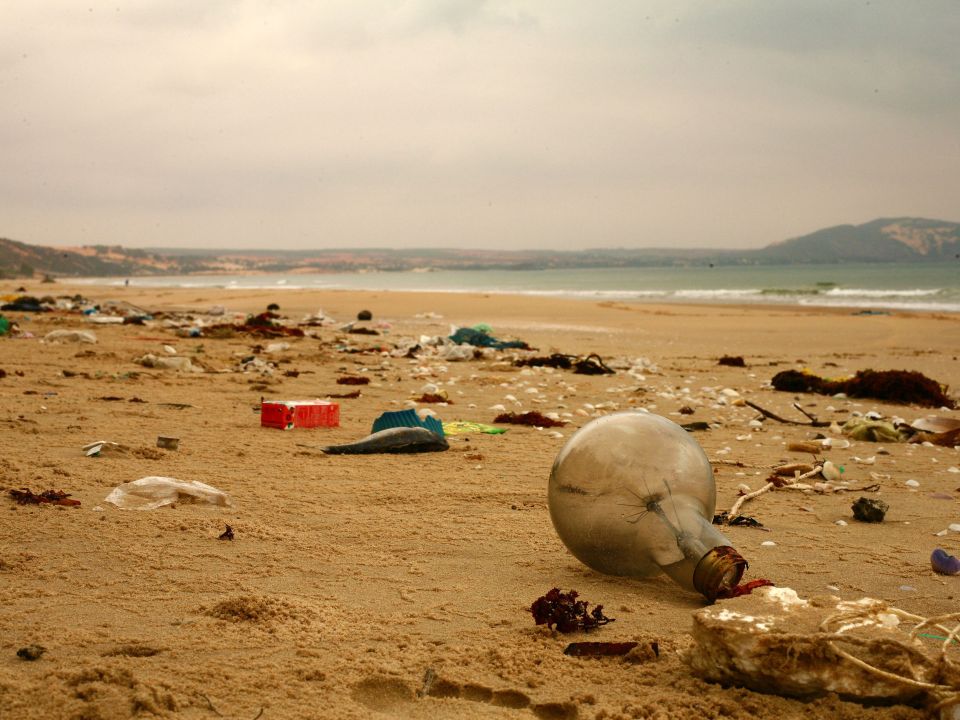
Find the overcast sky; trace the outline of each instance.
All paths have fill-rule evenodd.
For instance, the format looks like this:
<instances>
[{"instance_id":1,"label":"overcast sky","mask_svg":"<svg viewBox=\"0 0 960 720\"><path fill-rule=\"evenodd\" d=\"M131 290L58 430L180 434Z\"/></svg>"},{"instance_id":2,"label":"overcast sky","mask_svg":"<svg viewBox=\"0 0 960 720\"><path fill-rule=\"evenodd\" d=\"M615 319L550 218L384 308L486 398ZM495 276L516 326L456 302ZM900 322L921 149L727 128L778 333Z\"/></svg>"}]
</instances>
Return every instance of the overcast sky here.
<instances>
[{"instance_id":1,"label":"overcast sky","mask_svg":"<svg viewBox=\"0 0 960 720\"><path fill-rule=\"evenodd\" d=\"M0 5L0 236L45 245L201 246L226 248L397 247L585 248L590 247L756 247L828 226L903 215L960 221L960 10L957 1L719 0L515 0L147 0L104 3L87 0L4 0Z\"/></svg>"}]
</instances>

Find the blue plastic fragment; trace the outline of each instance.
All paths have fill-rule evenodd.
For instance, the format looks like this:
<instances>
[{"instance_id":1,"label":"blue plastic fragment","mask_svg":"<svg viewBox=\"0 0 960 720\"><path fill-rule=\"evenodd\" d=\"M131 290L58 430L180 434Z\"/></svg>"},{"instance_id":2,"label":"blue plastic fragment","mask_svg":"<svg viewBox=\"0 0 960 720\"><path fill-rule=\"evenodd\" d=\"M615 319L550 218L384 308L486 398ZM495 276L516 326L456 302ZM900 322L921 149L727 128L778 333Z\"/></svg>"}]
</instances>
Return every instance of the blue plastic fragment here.
<instances>
[{"instance_id":1,"label":"blue plastic fragment","mask_svg":"<svg viewBox=\"0 0 960 720\"><path fill-rule=\"evenodd\" d=\"M374 421L371 432L375 433L386 429L398 427L423 427L441 437L445 436L442 423L438 418L429 416L422 420L412 408L401 411L388 411L383 413Z\"/></svg>"}]
</instances>

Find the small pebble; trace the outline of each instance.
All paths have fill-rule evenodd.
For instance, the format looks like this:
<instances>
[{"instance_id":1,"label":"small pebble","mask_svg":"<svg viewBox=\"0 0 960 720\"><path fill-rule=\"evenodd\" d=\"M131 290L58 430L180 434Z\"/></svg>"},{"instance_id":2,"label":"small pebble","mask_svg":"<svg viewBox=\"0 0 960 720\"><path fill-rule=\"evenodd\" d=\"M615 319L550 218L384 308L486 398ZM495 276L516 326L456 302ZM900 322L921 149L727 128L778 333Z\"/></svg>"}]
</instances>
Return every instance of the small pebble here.
<instances>
[{"instance_id":1,"label":"small pebble","mask_svg":"<svg viewBox=\"0 0 960 720\"><path fill-rule=\"evenodd\" d=\"M948 526L948 529L953 532L960 532L960 523L953 523Z\"/></svg>"},{"instance_id":2,"label":"small pebble","mask_svg":"<svg viewBox=\"0 0 960 720\"><path fill-rule=\"evenodd\" d=\"M902 591L909 592L914 592L917 590L912 586L907 585L903 585L898 588Z\"/></svg>"},{"instance_id":3,"label":"small pebble","mask_svg":"<svg viewBox=\"0 0 960 720\"><path fill-rule=\"evenodd\" d=\"M844 527L848 524L846 521L842 520L838 520L834 523L838 526Z\"/></svg>"},{"instance_id":4,"label":"small pebble","mask_svg":"<svg viewBox=\"0 0 960 720\"><path fill-rule=\"evenodd\" d=\"M776 546L776 543L772 541L765 541L761 543L761 546L770 547Z\"/></svg>"},{"instance_id":5,"label":"small pebble","mask_svg":"<svg viewBox=\"0 0 960 720\"><path fill-rule=\"evenodd\" d=\"M919 487L920 483L917 481L913 479L908 479L904 484L908 487L915 488Z\"/></svg>"}]
</instances>

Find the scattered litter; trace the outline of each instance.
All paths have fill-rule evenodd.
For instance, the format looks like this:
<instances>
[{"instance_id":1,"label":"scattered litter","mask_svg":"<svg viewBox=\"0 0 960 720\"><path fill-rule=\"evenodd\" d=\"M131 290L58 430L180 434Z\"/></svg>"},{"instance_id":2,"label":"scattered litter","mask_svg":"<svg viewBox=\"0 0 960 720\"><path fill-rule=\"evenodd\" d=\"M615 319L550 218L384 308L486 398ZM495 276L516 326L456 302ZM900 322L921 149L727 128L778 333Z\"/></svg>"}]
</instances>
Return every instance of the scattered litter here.
<instances>
[{"instance_id":1,"label":"scattered litter","mask_svg":"<svg viewBox=\"0 0 960 720\"><path fill-rule=\"evenodd\" d=\"M172 450L177 450L179 445L179 437L165 436L157 436L156 446L163 449Z\"/></svg>"},{"instance_id":2,"label":"scattered litter","mask_svg":"<svg viewBox=\"0 0 960 720\"><path fill-rule=\"evenodd\" d=\"M368 377L360 376L344 376L337 378L336 383L340 385L366 385L370 383L370 379Z\"/></svg>"},{"instance_id":3,"label":"scattered litter","mask_svg":"<svg viewBox=\"0 0 960 720\"><path fill-rule=\"evenodd\" d=\"M54 330L46 334L43 338L43 342L52 343L66 343L70 342L83 343L97 343L97 337L93 332L87 331L65 330Z\"/></svg>"},{"instance_id":4,"label":"scattered litter","mask_svg":"<svg viewBox=\"0 0 960 720\"><path fill-rule=\"evenodd\" d=\"M86 445L81 448L87 457L95 457L108 454L115 454L126 453L128 450L127 446L111 441L100 440Z\"/></svg>"},{"instance_id":5,"label":"scattered litter","mask_svg":"<svg viewBox=\"0 0 960 720\"><path fill-rule=\"evenodd\" d=\"M147 354L135 360L136 363L149 368L178 370L190 372L203 372L203 368L194 365L189 357L182 356L159 357L152 354Z\"/></svg>"},{"instance_id":6,"label":"scattered litter","mask_svg":"<svg viewBox=\"0 0 960 720\"><path fill-rule=\"evenodd\" d=\"M37 494L26 488L18 489L10 489L9 493L14 500L21 505L34 504L50 504L64 506L78 506L82 503L78 500L69 499L70 494L54 490L47 490Z\"/></svg>"},{"instance_id":7,"label":"scattered litter","mask_svg":"<svg viewBox=\"0 0 960 720\"><path fill-rule=\"evenodd\" d=\"M864 370L858 371L854 377L842 380L829 380L804 371L788 370L776 374L770 382L776 390L791 392L810 392L827 395L842 393L849 397L870 398L903 404L914 404L926 407L954 407L954 403L944 392L944 388L941 384L917 371L895 370L884 371Z\"/></svg>"},{"instance_id":8,"label":"scattered litter","mask_svg":"<svg viewBox=\"0 0 960 720\"><path fill-rule=\"evenodd\" d=\"M739 515L731 517L725 511L713 515L712 523L716 525L726 525L747 527L760 528L764 528L763 524L754 518L743 515Z\"/></svg>"},{"instance_id":9,"label":"scattered litter","mask_svg":"<svg viewBox=\"0 0 960 720\"><path fill-rule=\"evenodd\" d=\"M422 417L412 409L400 411L388 411L381 414L374 422L370 431L374 433L391 428L400 428L404 427L415 428L424 428L441 437L444 437L444 424L437 418L423 411L426 416Z\"/></svg>"},{"instance_id":10,"label":"scattered litter","mask_svg":"<svg viewBox=\"0 0 960 720\"><path fill-rule=\"evenodd\" d=\"M561 420L555 420L544 415L537 411L531 411L519 414L512 412L502 413L497 416L493 422L510 424L527 425L539 427L564 427L568 422Z\"/></svg>"},{"instance_id":11,"label":"scattered litter","mask_svg":"<svg viewBox=\"0 0 960 720\"><path fill-rule=\"evenodd\" d=\"M527 343L519 340L502 341L494 337L487 331L475 328L457 328L449 337L455 344L460 345L466 344L472 346L485 348L504 349L514 348L527 350L531 349Z\"/></svg>"},{"instance_id":12,"label":"scattered litter","mask_svg":"<svg viewBox=\"0 0 960 720\"><path fill-rule=\"evenodd\" d=\"M547 625L548 629L556 629L563 633L592 630L616 620L602 614L603 605L598 605L588 613L589 602L577 600L579 594L575 589L563 594L559 588L553 588L544 595L535 600L529 608L536 625Z\"/></svg>"},{"instance_id":13,"label":"scattered litter","mask_svg":"<svg viewBox=\"0 0 960 720\"><path fill-rule=\"evenodd\" d=\"M870 523L879 523L883 521L886 513L889 509L889 505L884 501L874 498L861 497L852 504L852 509L854 518L860 521Z\"/></svg>"},{"instance_id":14,"label":"scattered litter","mask_svg":"<svg viewBox=\"0 0 960 720\"><path fill-rule=\"evenodd\" d=\"M446 434L452 435L470 433L497 434L502 434L507 432L507 428L501 428L477 422L462 421L443 422L443 428Z\"/></svg>"},{"instance_id":15,"label":"scattered litter","mask_svg":"<svg viewBox=\"0 0 960 720\"><path fill-rule=\"evenodd\" d=\"M260 407L262 427L271 427L287 430L295 428L338 427L340 419L339 410L339 404L321 400L302 400L294 401L264 400Z\"/></svg>"},{"instance_id":16,"label":"scattered litter","mask_svg":"<svg viewBox=\"0 0 960 720\"><path fill-rule=\"evenodd\" d=\"M902 433L890 422L879 420L872 420L861 418L850 418L842 427L843 434L855 440L869 442L902 442L908 438Z\"/></svg>"},{"instance_id":17,"label":"scattered litter","mask_svg":"<svg viewBox=\"0 0 960 720\"><path fill-rule=\"evenodd\" d=\"M227 494L216 488L198 481L183 481L167 477L149 476L119 485L108 494L104 500L124 509L150 510L177 503L197 501L219 506L228 506L232 504Z\"/></svg>"},{"instance_id":18,"label":"scattered litter","mask_svg":"<svg viewBox=\"0 0 960 720\"><path fill-rule=\"evenodd\" d=\"M950 575L956 575L960 574L960 559L954 556L950 555L944 550L940 548L936 548L931 555L931 565L933 570L939 574Z\"/></svg>"}]
</instances>

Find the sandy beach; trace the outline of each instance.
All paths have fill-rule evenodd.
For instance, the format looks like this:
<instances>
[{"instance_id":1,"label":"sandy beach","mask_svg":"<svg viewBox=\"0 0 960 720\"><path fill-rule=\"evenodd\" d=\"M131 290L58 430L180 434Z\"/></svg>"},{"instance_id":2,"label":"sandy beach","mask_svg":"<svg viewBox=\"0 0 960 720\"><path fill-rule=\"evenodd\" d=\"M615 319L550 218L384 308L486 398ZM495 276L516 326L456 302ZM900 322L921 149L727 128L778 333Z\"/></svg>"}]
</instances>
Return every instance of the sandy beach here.
<instances>
[{"instance_id":1,"label":"sandy beach","mask_svg":"<svg viewBox=\"0 0 960 720\"><path fill-rule=\"evenodd\" d=\"M557 538L547 508L547 480L556 454L579 427L603 413L643 408L678 422L705 421L710 428L693 434L715 466L718 511L734 505L742 484L758 490L774 465L811 459L786 447L824 430L764 420L741 399L803 422L793 403L822 420L839 422L870 411L911 421L930 415L960 419L960 411L772 390L769 379L783 369L841 378L862 369L919 371L949 387L953 399L960 387L960 316L773 307L665 306L479 294L118 288L26 283L30 296L82 294L96 304L122 300L158 315L145 325L97 324L78 312L3 313L33 338L0 338L3 452L0 536L0 718L112 719L156 717L284 720L298 718L842 718L907 719L927 717L920 708L866 706L834 696L801 700L705 682L686 665L692 614L706 602L663 576L645 580L604 576L579 563ZM960 556L960 532L935 535L960 520L960 452L950 447L856 441L822 451L855 487L877 482L889 510L883 524L857 523L849 506L861 493L768 492L743 507L765 526L721 529L750 564L745 579L765 578L805 596L875 597L923 617L952 612L960 606L960 577L933 573L929 555L936 546ZM504 434L451 434L447 452L407 455L331 456L315 447L361 439L381 412L404 409L429 383L446 392L450 404L424 404L444 419L492 423L497 409L557 413L569 423L555 430L512 425ZM524 340L541 354L597 355L624 368L609 376L514 366L512 349L467 362L390 354L403 339L449 335L451 327L487 323L497 338ZM343 324L369 309L377 335L347 334L334 325L305 327L303 338L182 337L158 318L193 315L209 323L214 305L233 313L261 313L273 302L290 325L320 311ZM230 506L185 503L143 512L104 502L116 486L150 475L200 481L229 494ZM562 634L534 624L530 604L553 587L575 591L616 621L591 633ZM284 430L260 427L260 400L321 398L358 389L358 398L340 399L340 427ZM657 642L661 655L646 662L564 656L569 641L584 640ZM18 505L7 491L20 488L67 492L80 506ZM134 361L147 354L172 357L165 345L195 362L202 372L147 368ZM59 329L93 331L96 344L40 341ZM80 448L98 439L121 443L127 450L88 458ZM251 355L274 365L268 374L240 369ZM25 661L16 652L33 644L46 650L36 661ZM157 436L179 437L176 451L157 448ZM743 356L746 367L719 366L723 355ZM345 375L370 378L366 386L337 384ZM15 295L20 282L2 281L0 295ZM290 347L267 353L268 344L283 341ZM228 524L235 538L219 539Z\"/></svg>"}]
</instances>

